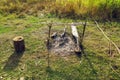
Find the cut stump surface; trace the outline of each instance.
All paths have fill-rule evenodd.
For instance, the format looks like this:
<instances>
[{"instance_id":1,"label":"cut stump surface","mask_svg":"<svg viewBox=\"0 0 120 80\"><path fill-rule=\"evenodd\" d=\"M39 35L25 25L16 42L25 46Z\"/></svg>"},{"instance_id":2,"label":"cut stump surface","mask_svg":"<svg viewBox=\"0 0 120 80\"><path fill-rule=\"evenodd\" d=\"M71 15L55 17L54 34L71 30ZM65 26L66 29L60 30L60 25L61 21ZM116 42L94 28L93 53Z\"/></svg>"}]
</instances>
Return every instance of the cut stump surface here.
<instances>
[{"instance_id":1,"label":"cut stump surface","mask_svg":"<svg viewBox=\"0 0 120 80\"><path fill-rule=\"evenodd\" d=\"M13 39L14 48L16 53L21 53L25 51L25 49L24 38L22 36L18 36Z\"/></svg>"}]
</instances>

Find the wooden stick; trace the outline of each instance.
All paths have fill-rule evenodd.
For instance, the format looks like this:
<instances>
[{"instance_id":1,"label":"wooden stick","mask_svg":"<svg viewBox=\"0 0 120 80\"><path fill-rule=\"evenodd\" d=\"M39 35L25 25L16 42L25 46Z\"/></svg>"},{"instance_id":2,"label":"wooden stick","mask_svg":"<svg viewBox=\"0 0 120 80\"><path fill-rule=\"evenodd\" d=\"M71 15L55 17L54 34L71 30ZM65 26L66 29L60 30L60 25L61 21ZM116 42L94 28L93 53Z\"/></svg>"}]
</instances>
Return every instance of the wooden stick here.
<instances>
[{"instance_id":1,"label":"wooden stick","mask_svg":"<svg viewBox=\"0 0 120 80\"><path fill-rule=\"evenodd\" d=\"M109 55L112 56L111 47L111 42L109 42Z\"/></svg>"},{"instance_id":2,"label":"wooden stick","mask_svg":"<svg viewBox=\"0 0 120 80\"><path fill-rule=\"evenodd\" d=\"M116 72L118 71L115 71L111 65L112 64L109 65L113 72L115 72L119 77L120 78L119 74L120 74L120 73Z\"/></svg>"},{"instance_id":3,"label":"wooden stick","mask_svg":"<svg viewBox=\"0 0 120 80\"><path fill-rule=\"evenodd\" d=\"M83 32L81 40L81 44L82 44L84 37L85 32L87 24L86 20L85 23L83 25Z\"/></svg>"},{"instance_id":4,"label":"wooden stick","mask_svg":"<svg viewBox=\"0 0 120 80\"><path fill-rule=\"evenodd\" d=\"M56 22L51 24L54 26L59 26L57 25L65 26L63 25L71 26L71 23L66 23ZM74 25L79 26L79 25L83 25L83 22L74 22ZM94 25L96 24L92 23L87 22L87 26L96 26ZM37 23L40 24L46 25L46 22L39 22L41 23Z\"/></svg>"},{"instance_id":5,"label":"wooden stick","mask_svg":"<svg viewBox=\"0 0 120 80\"><path fill-rule=\"evenodd\" d=\"M96 20L95 22L96 24L98 29L101 31L105 38L113 44L117 50L120 55L120 51L117 45L110 39L100 27L97 22Z\"/></svg>"},{"instance_id":6,"label":"wooden stick","mask_svg":"<svg viewBox=\"0 0 120 80\"><path fill-rule=\"evenodd\" d=\"M52 23L49 23L48 26L49 30L48 35L47 45L48 51L48 68L50 65L49 55L50 53L50 37L51 31Z\"/></svg>"}]
</instances>

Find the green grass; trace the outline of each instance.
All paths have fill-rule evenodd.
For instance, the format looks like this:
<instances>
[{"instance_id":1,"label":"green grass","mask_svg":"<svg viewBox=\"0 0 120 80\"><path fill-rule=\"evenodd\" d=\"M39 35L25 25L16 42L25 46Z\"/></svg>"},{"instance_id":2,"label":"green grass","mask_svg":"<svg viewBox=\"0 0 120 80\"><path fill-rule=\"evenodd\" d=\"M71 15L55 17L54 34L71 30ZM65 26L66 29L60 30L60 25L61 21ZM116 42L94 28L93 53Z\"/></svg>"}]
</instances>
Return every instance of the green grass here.
<instances>
[{"instance_id":1,"label":"green grass","mask_svg":"<svg viewBox=\"0 0 120 80\"><path fill-rule=\"evenodd\" d=\"M120 55L118 55L116 51L112 51L115 55L114 57L110 57L108 54L108 43L107 41L95 26L89 26L87 27L83 44L85 48L85 54L84 54L80 57L73 55L63 57L54 55L50 55L50 68L47 67L47 50L45 44L45 40L47 39L47 35L48 31L47 24L41 24L41 22L51 22L49 21L58 22L70 22L75 21L71 19L67 19L61 18L63 19L53 18L46 18L48 17L41 18L33 16L26 16L23 18L18 18L14 15L9 15L7 16L1 16L2 18L0 24L0 78L3 80L19 80L22 76L26 80L107 80L114 79L119 80L120 76L119 77L120 71L120 65L119 61L120 59ZM120 39L118 35L120 34L120 27L119 23L113 21L112 26L114 27L111 27L107 24L102 27L103 30L105 27L105 31L114 42L120 47ZM17 57L14 53L13 43L12 39L16 36L23 36L25 40L26 50L23 55ZM52 31L56 31L54 30L60 31L65 27L63 26L53 26ZM79 30L81 34L82 29L82 25L77 27ZM115 66L118 67L113 69L110 67L113 67ZM70 27L68 27L68 32L70 32ZM112 46L112 50L115 50L114 46L113 48ZM100 25L103 26L102 22ZM77 20L78 22L82 20ZM116 27L113 26L117 25L116 26Z\"/></svg>"}]
</instances>

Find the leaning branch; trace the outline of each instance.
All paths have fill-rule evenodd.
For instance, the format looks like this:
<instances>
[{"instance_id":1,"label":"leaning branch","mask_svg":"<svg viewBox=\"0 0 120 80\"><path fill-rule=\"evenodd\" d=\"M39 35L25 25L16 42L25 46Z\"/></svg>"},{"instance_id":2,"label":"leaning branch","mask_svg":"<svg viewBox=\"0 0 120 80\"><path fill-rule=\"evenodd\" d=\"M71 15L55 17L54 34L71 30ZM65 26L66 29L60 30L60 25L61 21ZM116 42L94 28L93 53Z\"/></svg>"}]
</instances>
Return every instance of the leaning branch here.
<instances>
[{"instance_id":1,"label":"leaning branch","mask_svg":"<svg viewBox=\"0 0 120 80\"><path fill-rule=\"evenodd\" d=\"M101 31L105 38L113 44L117 50L120 55L120 51L117 45L110 39L100 27L97 22L96 20L95 22L96 24L98 29Z\"/></svg>"}]
</instances>

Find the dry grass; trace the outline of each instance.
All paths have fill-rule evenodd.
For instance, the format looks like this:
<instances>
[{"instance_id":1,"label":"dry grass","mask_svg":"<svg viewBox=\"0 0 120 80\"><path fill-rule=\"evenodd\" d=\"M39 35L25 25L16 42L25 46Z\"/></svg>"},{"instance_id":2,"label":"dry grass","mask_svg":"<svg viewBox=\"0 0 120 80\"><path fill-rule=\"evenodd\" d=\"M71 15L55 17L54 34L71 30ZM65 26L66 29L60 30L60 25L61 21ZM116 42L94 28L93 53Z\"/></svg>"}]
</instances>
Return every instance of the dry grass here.
<instances>
[{"instance_id":1,"label":"dry grass","mask_svg":"<svg viewBox=\"0 0 120 80\"><path fill-rule=\"evenodd\" d=\"M119 18L120 20L120 14L119 16L120 12L120 5L119 7L120 1L118 0L108 0L110 1L106 0L98 0L100 1L96 0L85 0L87 1L83 0L66 0L68 1L64 0L60 0L62 1L57 0L56 5L60 7L58 9L58 7L55 9L57 13L62 15L65 14L67 16L76 16L77 14L77 17L89 17L102 19L106 20L104 19L108 19Z\"/></svg>"},{"instance_id":2,"label":"dry grass","mask_svg":"<svg viewBox=\"0 0 120 80\"><path fill-rule=\"evenodd\" d=\"M6 13L10 13L25 14L23 13L27 14L31 14L38 15L36 14L40 11L42 11L47 14L50 13L51 15L55 14L55 16L62 17L79 18L93 18L101 20L101 19L103 20L110 19L108 20L115 19L119 20L120 18L120 0L98 0L100 1L96 0L85 0L87 1L83 0L21 0L23 1L19 0L1 0L0 3L0 12L4 14Z\"/></svg>"}]
</instances>

